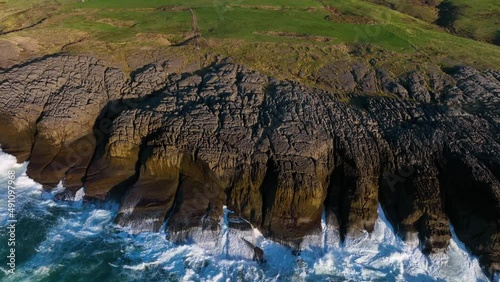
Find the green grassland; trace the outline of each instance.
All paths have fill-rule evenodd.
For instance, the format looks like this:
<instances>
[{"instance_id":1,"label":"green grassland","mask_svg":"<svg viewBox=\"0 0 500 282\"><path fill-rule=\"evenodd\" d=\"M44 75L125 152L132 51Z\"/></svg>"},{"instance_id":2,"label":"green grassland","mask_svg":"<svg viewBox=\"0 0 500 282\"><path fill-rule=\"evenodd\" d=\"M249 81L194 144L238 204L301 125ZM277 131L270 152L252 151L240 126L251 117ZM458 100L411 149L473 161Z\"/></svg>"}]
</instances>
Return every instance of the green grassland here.
<instances>
[{"instance_id":1,"label":"green grassland","mask_svg":"<svg viewBox=\"0 0 500 282\"><path fill-rule=\"evenodd\" d=\"M467 0L370 0L370 2L379 4L431 23L441 24L450 31L461 36L467 37L500 45L500 2L493 0L477 0L473 1ZM454 13L450 15L449 9Z\"/></svg>"},{"instance_id":2,"label":"green grassland","mask_svg":"<svg viewBox=\"0 0 500 282\"><path fill-rule=\"evenodd\" d=\"M382 0L373 1L353 0L235 0L84 0L0 0L0 28L5 34L0 36L0 40L13 40L16 36L28 37L37 40L40 54L60 51L98 55L125 68L133 68L127 60L136 54L147 52L163 54L178 54L189 60L205 60L216 55L230 56L241 62L271 75L313 83L316 70L331 60L359 59L367 61L373 59L394 72L401 72L412 68L433 65L444 66L458 64L469 64L478 67L500 68L500 47L451 34L429 20L438 14L434 8L425 10L427 14L420 16L397 10L404 6L385 6ZM453 24L458 27L468 28L480 38L499 28L495 18L487 19L479 14L499 8L494 0L478 0L482 4L472 7L467 1L453 0L458 5L467 5L467 14ZM486 21L484 29L471 27L476 17Z\"/></svg>"},{"instance_id":3,"label":"green grassland","mask_svg":"<svg viewBox=\"0 0 500 282\"><path fill-rule=\"evenodd\" d=\"M451 27L458 33L476 39L494 42L498 45L500 45L500 1L480 0L471 1L461 0L449 1L458 8L458 17Z\"/></svg>"}]
</instances>

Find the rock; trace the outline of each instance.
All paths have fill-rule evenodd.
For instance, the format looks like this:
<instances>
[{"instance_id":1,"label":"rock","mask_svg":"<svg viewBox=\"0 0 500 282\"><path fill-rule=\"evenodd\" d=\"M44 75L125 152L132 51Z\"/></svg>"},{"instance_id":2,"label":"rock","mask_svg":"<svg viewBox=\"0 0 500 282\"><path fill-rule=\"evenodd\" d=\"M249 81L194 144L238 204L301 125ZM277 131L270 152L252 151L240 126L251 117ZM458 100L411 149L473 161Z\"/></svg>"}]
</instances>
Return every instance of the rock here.
<instances>
[{"instance_id":1,"label":"rock","mask_svg":"<svg viewBox=\"0 0 500 282\"><path fill-rule=\"evenodd\" d=\"M1 141L3 150L16 156L20 162L30 159L27 172L28 176L48 187L53 187L62 179L66 187L76 192L82 185L81 179L85 174L96 145L96 125L100 134L108 132L105 118L96 123L103 110L114 111L106 106L110 103L131 95L136 98L141 94L150 93L161 86L158 82L165 83L165 80L141 82L132 80L127 86L123 74L117 70L107 67L95 59L88 57L57 56L44 58L19 66L14 67L1 74L0 93L3 100L0 130L14 133L9 136L3 136ZM149 72L147 77L158 77L157 73ZM130 93L132 84L134 91L141 93ZM17 95L8 95L14 91Z\"/></svg>"},{"instance_id":2,"label":"rock","mask_svg":"<svg viewBox=\"0 0 500 282\"><path fill-rule=\"evenodd\" d=\"M425 252L439 252L446 248L451 237L450 222L461 239L490 271L497 271L500 264L500 104L500 72L493 70L480 70L464 67L447 70L431 69L427 72L414 71L396 79L386 71L360 63L341 62L323 68L319 80L330 85L333 92L309 88L294 82L277 80L232 63L221 61L201 70L178 73L169 62L145 66L126 79L122 73L91 57L53 56L16 66L0 73L0 131L12 133L0 136L1 149L17 156L19 161L30 160L28 175L49 188L64 180L70 193L83 185L88 199L120 198L121 206L116 222L136 231L158 231L165 221L170 239L179 243L192 241L216 245L220 237L220 226L224 205L243 221L229 224L248 231L256 227L267 237L288 245L298 251L308 242L314 242L325 211L327 229L338 231L339 237L357 237L374 229L379 203L402 237L411 240L417 236ZM358 96L349 103L342 102L337 94ZM393 98L370 95L380 91L390 93ZM326 238L329 244L334 244L336 238Z\"/></svg>"},{"instance_id":3,"label":"rock","mask_svg":"<svg viewBox=\"0 0 500 282\"><path fill-rule=\"evenodd\" d=\"M249 248L253 250L253 260L260 263L264 263L265 262L264 255L264 251L260 248L251 243L247 240L243 238L241 238L247 245Z\"/></svg>"},{"instance_id":4,"label":"rock","mask_svg":"<svg viewBox=\"0 0 500 282\"><path fill-rule=\"evenodd\" d=\"M414 71L409 73L405 76L400 79L400 83L408 90L409 97L415 100L420 102L424 102L428 103L431 102L431 96L429 92L429 88L426 80L422 73Z\"/></svg>"},{"instance_id":5,"label":"rock","mask_svg":"<svg viewBox=\"0 0 500 282\"><path fill-rule=\"evenodd\" d=\"M384 70L380 68L379 67L376 71L377 76L381 86L382 91L386 93L393 94L401 98L405 98L405 99L409 98L409 95L407 90L400 84L395 80L393 78L389 73Z\"/></svg>"},{"instance_id":6,"label":"rock","mask_svg":"<svg viewBox=\"0 0 500 282\"><path fill-rule=\"evenodd\" d=\"M328 64L319 70L318 77L318 82L325 84L334 90L349 94L351 93L364 94L376 94L378 89L373 69L362 62L354 62L342 61Z\"/></svg>"}]
</instances>

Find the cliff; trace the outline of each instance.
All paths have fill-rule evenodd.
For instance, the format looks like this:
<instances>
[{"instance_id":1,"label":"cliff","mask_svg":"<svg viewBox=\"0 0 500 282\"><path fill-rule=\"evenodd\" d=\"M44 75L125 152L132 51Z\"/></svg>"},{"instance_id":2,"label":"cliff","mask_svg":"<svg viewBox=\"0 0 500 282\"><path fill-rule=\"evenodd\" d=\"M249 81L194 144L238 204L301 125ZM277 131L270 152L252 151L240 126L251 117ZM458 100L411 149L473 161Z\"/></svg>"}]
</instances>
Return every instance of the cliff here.
<instances>
[{"instance_id":1,"label":"cliff","mask_svg":"<svg viewBox=\"0 0 500 282\"><path fill-rule=\"evenodd\" d=\"M343 237L352 237L373 229L379 203L402 237L409 239L417 236L426 253L445 250L451 237L449 222L453 225L458 236L491 273L500 269L500 71L468 68L416 70L399 77L361 62L337 62L325 66L318 74L318 81L329 86L332 91L313 89L295 82L276 80L225 60L195 71L184 71L175 60L148 65L131 73L130 77L92 57L56 55L42 58L0 71L0 143L3 150L16 156L19 162L29 160L27 174L49 190L63 180L67 197L84 185L87 198L105 200L115 196L122 201L116 222L138 231L158 231L166 219L173 241L188 240L192 231L202 229L209 235L217 232L224 205L260 229L264 235L299 249L302 238L320 230L321 214L326 211L328 225L339 228ZM338 98L337 92L349 94L349 103Z\"/></svg>"}]
</instances>

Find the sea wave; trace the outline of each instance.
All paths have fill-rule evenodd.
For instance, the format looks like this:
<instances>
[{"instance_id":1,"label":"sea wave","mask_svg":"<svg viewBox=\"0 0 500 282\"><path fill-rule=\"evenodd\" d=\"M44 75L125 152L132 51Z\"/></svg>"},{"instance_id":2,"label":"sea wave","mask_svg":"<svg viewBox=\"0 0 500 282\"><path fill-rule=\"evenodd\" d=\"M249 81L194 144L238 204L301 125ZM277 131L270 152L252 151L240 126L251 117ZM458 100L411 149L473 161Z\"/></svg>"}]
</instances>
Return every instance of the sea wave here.
<instances>
[{"instance_id":1,"label":"sea wave","mask_svg":"<svg viewBox=\"0 0 500 282\"><path fill-rule=\"evenodd\" d=\"M80 190L72 203L54 200L55 191L44 191L41 186L25 175L27 163L17 164L14 157L0 151L0 221L1 225L0 244L7 244L6 224L8 219L6 182L9 169L16 171L17 208L17 224L16 237L18 244L16 251L17 264L16 275L7 275L6 263L0 263L0 280L5 281L208 281L407 281L489 281L481 270L477 258L470 255L451 228L453 237L446 253L426 257L414 243L404 243L394 232L380 207L374 232L357 239L348 239L341 244L338 233L326 228L323 218L323 233L308 240L309 244L299 255L294 255L291 250L275 242L268 240L256 229L245 232L238 232L228 228L227 215L221 221L221 231L217 242L194 243L189 245L177 245L167 241L165 232L134 234L112 222L118 211L118 204L111 202L104 204L83 202L84 190ZM241 239L242 237L252 240L264 250L267 262L262 265L252 261L251 251ZM7 248L1 247L0 258L7 257ZM226 215L232 211L225 209ZM60 185L58 191L65 188Z\"/></svg>"}]
</instances>

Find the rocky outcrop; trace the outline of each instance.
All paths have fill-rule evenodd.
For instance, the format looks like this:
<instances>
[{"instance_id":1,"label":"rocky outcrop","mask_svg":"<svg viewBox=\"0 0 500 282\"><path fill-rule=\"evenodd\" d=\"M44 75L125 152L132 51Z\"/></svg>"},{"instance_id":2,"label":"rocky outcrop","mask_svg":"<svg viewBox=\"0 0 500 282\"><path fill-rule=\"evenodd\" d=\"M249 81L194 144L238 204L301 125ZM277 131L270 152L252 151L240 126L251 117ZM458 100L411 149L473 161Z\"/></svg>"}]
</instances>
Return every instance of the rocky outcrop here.
<instances>
[{"instance_id":1,"label":"rocky outcrop","mask_svg":"<svg viewBox=\"0 0 500 282\"><path fill-rule=\"evenodd\" d=\"M137 231L158 231L165 221L171 240L182 242L218 235L224 206L249 225L259 228L263 234L299 249L303 238L320 230L321 215L325 210L328 228L338 230L341 237L355 237L374 228L379 202L402 237L409 239L417 238L426 252L445 250L451 237L450 220L459 237L491 271L500 270L500 84L498 71L481 71L465 67L445 70L414 71L398 78L383 70L358 63L341 62L326 67L321 71L319 80L353 97L349 103L341 102L334 93L309 88L294 82L276 80L227 61L220 61L194 72L182 72L173 61L149 65L137 71L128 79L119 71L89 57L53 56L17 66L0 73L0 132L11 132L0 137L3 150L17 156L19 161L30 160L27 175L50 188L62 180L71 192L84 185L86 197L103 200L117 196L122 202L116 222ZM386 93L385 97L370 95L376 93Z\"/></svg>"},{"instance_id":2,"label":"rocky outcrop","mask_svg":"<svg viewBox=\"0 0 500 282\"><path fill-rule=\"evenodd\" d=\"M253 260L259 263L264 263L265 261L264 255L264 251L260 248L256 246L247 240L243 238L240 239L252 250L253 254Z\"/></svg>"}]
</instances>

